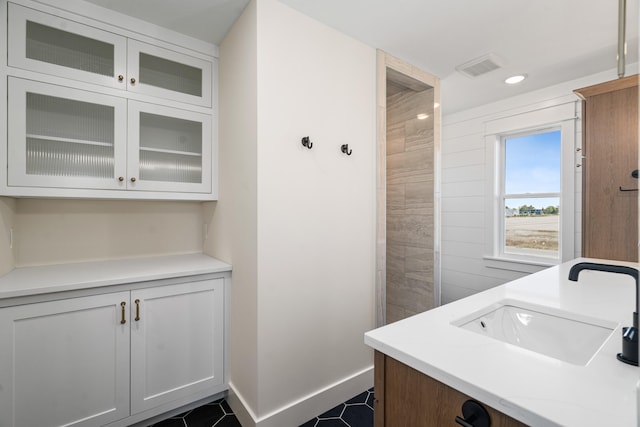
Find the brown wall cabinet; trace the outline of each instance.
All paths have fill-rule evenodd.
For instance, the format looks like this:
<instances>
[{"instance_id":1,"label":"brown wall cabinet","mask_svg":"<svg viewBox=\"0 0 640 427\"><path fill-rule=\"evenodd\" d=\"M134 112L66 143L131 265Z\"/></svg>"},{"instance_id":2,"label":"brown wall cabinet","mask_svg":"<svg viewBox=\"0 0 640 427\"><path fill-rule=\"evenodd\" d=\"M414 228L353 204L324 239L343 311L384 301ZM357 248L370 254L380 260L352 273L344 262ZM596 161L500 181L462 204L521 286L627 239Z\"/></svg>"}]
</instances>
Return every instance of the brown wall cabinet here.
<instances>
[{"instance_id":1,"label":"brown wall cabinet","mask_svg":"<svg viewBox=\"0 0 640 427\"><path fill-rule=\"evenodd\" d=\"M374 381L375 396L374 405L374 427L415 427L456 426L456 416L463 418L462 407L465 402L474 399L376 350L375 354ZM481 404L489 414L491 427L522 427L526 425L488 406ZM471 421L470 425L481 425Z\"/></svg>"},{"instance_id":2,"label":"brown wall cabinet","mask_svg":"<svg viewBox=\"0 0 640 427\"><path fill-rule=\"evenodd\" d=\"M638 169L638 75L624 78L580 89L574 91L582 100L582 125L583 137L582 148L583 158L578 163L582 168L583 183L582 240L582 256L636 262L638 261L638 180L632 177L632 172Z\"/></svg>"}]
</instances>

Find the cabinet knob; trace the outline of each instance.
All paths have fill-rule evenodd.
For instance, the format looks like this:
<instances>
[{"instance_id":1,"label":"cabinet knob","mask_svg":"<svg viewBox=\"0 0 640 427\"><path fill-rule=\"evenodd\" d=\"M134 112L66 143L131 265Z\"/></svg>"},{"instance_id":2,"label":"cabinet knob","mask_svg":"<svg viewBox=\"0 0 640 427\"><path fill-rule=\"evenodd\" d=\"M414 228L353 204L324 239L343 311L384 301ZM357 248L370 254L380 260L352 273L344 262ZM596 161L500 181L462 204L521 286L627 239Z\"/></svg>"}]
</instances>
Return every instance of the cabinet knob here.
<instances>
[{"instance_id":1,"label":"cabinet knob","mask_svg":"<svg viewBox=\"0 0 640 427\"><path fill-rule=\"evenodd\" d=\"M136 83L136 79L135 78L132 78L131 77L130 82L132 85Z\"/></svg>"},{"instance_id":2,"label":"cabinet knob","mask_svg":"<svg viewBox=\"0 0 640 427\"><path fill-rule=\"evenodd\" d=\"M131 177L130 180L132 183L135 182L136 182L136 178L135 177Z\"/></svg>"},{"instance_id":3,"label":"cabinet knob","mask_svg":"<svg viewBox=\"0 0 640 427\"><path fill-rule=\"evenodd\" d=\"M457 416L454 418L456 423L464 427L490 427L491 423L489 414L485 408L480 403L473 400L468 400L462 404L462 413L464 418Z\"/></svg>"},{"instance_id":4,"label":"cabinet knob","mask_svg":"<svg viewBox=\"0 0 640 427\"><path fill-rule=\"evenodd\" d=\"M123 182L124 181L124 177L123 176L119 176L121 177L118 177L118 181Z\"/></svg>"},{"instance_id":5,"label":"cabinet knob","mask_svg":"<svg viewBox=\"0 0 640 427\"><path fill-rule=\"evenodd\" d=\"M120 82L124 80L124 76L121 74L119 75L118 76L118 81L120 81Z\"/></svg>"}]
</instances>

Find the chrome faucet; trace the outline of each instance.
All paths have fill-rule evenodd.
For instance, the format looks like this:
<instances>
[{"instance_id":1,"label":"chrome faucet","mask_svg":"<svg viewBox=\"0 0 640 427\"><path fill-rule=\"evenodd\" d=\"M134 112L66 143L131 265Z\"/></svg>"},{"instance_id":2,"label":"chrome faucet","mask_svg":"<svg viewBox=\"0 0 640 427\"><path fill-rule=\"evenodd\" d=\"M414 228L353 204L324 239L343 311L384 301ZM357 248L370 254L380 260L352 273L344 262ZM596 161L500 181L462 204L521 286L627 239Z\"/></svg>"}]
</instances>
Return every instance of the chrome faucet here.
<instances>
[{"instance_id":1,"label":"chrome faucet","mask_svg":"<svg viewBox=\"0 0 640 427\"><path fill-rule=\"evenodd\" d=\"M585 262L580 262L571 267L568 279L574 281L578 280L579 273L583 270L591 270L615 273L626 274L631 276L635 279L636 291L636 308L633 314L633 326L629 327L623 327L623 340L622 353L617 353L617 359L625 363L638 366L638 270L634 268L623 266Z\"/></svg>"}]
</instances>

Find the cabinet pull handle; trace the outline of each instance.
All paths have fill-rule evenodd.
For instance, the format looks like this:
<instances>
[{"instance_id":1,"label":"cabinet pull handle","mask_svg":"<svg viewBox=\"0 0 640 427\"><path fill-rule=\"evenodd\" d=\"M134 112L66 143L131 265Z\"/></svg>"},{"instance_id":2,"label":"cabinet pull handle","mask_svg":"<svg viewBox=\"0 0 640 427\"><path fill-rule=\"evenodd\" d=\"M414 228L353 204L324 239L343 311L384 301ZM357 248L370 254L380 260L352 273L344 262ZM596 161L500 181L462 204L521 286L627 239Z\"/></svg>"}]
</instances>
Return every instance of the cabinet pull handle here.
<instances>
[{"instance_id":1,"label":"cabinet pull handle","mask_svg":"<svg viewBox=\"0 0 640 427\"><path fill-rule=\"evenodd\" d=\"M137 299L134 301L136 305L136 316L134 320L137 321L141 320L140 319L140 301L141 300Z\"/></svg>"},{"instance_id":2,"label":"cabinet pull handle","mask_svg":"<svg viewBox=\"0 0 640 427\"><path fill-rule=\"evenodd\" d=\"M126 304L123 300L120 305L121 305L121 319L120 324L124 324L126 323L125 314L125 308Z\"/></svg>"},{"instance_id":3,"label":"cabinet pull handle","mask_svg":"<svg viewBox=\"0 0 640 427\"><path fill-rule=\"evenodd\" d=\"M136 182L136 178L135 177L131 177L130 180L132 183L135 182Z\"/></svg>"},{"instance_id":4,"label":"cabinet pull handle","mask_svg":"<svg viewBox=\"0 0 640 427\"><path fill-rule=\"evenodd\" d=\"M124 76L121 74L119 75L118 76L118 81L122 81L124 80Z\"/></svg>"},{"instance_id":5,"label":"cabinet pull handle","mask_svg":"<svg viewBox=\"0 0 640 427\"><path fill-rule=\"evenodd\" d=\"M132 85L136 83L136 79L135 78L131 78L130 81Z\"/></svg>"},{"instance_id":6,"label":"cabinet pull handle","mask_svg":"<svg viewBox=\"0 0 640 427\"><path fill-rule=\"evenodd\" d=\"M123 176L119 176L121 177L118 177L118 181L123 182L124 181L124 177Z\"/></svg>"}]
</instances>

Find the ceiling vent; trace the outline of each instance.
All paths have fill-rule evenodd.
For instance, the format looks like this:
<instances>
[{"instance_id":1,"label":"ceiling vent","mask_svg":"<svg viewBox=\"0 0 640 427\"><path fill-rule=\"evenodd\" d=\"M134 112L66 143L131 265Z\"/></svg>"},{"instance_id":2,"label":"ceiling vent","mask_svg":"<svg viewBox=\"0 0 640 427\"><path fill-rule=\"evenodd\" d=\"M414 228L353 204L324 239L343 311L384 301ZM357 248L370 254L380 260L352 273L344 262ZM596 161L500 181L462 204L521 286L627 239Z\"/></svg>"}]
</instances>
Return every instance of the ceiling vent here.
<instances>
[{"instance_id":1,"label":"ceiling vent","mask_svg":"<svg viewBox=\"0 0 640 427\"><path fill-rule=\"evenodd\" d=\"M474 78L490 72L502 67L503 61L496 55L492 53L470 61L456 67L456 70L469 77Z\"/></svg>"}]
</instances>

